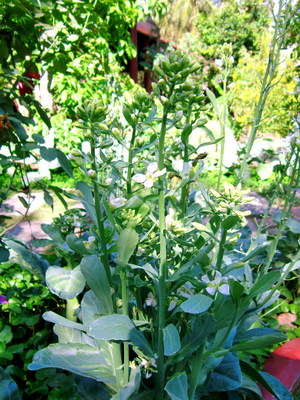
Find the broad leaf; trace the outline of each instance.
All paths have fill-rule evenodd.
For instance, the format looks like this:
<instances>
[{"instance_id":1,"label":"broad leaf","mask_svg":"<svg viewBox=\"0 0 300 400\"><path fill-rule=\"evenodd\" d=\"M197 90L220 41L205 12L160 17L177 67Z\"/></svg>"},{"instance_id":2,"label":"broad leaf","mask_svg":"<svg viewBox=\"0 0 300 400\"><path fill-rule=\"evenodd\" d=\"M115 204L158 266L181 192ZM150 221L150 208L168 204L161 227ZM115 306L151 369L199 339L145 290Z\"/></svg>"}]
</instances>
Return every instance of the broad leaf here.
<instances>
[{"instance_id":1,"label":"broad leaf","mask_svg":"<svg viewBox=\"0 0 300 400\"><path fill-rule=\"evenodd\" d=\"M92 290L89 290L89 291L85 293L81 302L82 320L84 325L89 326L93 323L96 319L105 314L105 311L103 305L98 299Z\"/></svg>"},{"instance_id":2,"label":"broad leaf","mask_svg":"<svg viewBox=\"0 0 300 400\"><path fill-rule=\"evenodd\" d=\"M125 228L125 229L121 231L118 241L118 254L117 258L123 263L127 264L135 249L138 242L138 235L135 231L134 229L129 228Z\"/></svg>"},{"instance_id":3,"label":"broad leaf","mask_svg":"<svg viewBox=\"0 0 300 400\"><path fill-rule=\"evenodd\" d=\"M138 330L130 319L127 315L112 314L107 316L101 317L94 321L91 326L89 333L91 336L97 339L108 340L112 340L129 341L141 349L144 353L148 355L153 356L153 352L149 344L142 333Z\"/></svg>"},{"instance_id":4,"label":"broad leaf","mask_svg":"<svg viewBox=\"0 0 300 400\"><path fill-rule=\"evenodd\" d=\"M136 369L131 369L130 380L128 384L120 389L118 393L111 398L111 400L127 400L131 398L134 399L131 396L136 394L138 390L139 390L141 377L140 368L134 368Z\"/></svg>"},{"instance_id":5,"label":"broad leaf","mask_svg":"<svg viewBox=\"0 0 300 400\"><path fill-rule=\"evenodd\" d=\"M223 221L222 221L221 225L225 230L229 230L235 226L240 220L241 219L237 216L229 216Z\"/></svg>"},{"instance_id":6,"label":"broad leaf","mask_svg":"<svg viewBox=\"0 0 300 400\"><path fill-rule=\"evenodd\" d=\"M83 242L78 236L74 234L71 234L66 237L66 242L70 249L77 253L81 255L87 255L91 253L86 249L86 248Z\"/></svg>"},{"instance_id":7,"label":"broad leaf","mask_svg":"<svg viewBox=\"0 0 300 400\"><path fill-rule=\"evenodd\" d=\"M85 344L73 343L60 343L51 345L45 349L38 351L33 358L33 362L27 367L31 370L38 370L42 368L60 368L76 374L94 379L105 383L112 384L116 383L116 379L111 368L103 357L101 351L98 349Z\"/></svg>"},{"instance_id":8,"label":"broad leaf","mask_svg":"<svg viewBox=\"0 0 300 400\"><path fill-rule=\"evenodd\" d=\"M180 337L178 332L176 328L173 324L168 324L163 330L164 353L164 355L169 356L176 353L180 350L181 346L180 341Z\"/></svg>"},{"instance_id":9,"label":"broad leaf","mask_svg":"<svg viewBox=\"0 0 300 400\"><path fill-rule=\"evenodd\" d=\"M10 378L10 376L6 373L2 367L0 367L0 399L3 400L21 400L21 397L19 396L18 387L14 380Z\"/></svg>"},{"instance_id":10,"label":"broad leaf","mask_svg":"<svg viewBox=\"0 0 300 400\"><path fill-rule=\"evenodd\" d=\"M219 391L229 391L237 389L241 384L242 380L242 376L238 358L234 355L230 353L225 356L221 363L212 373L209 380L208 389L210 392Z\"/></svg>"},{"instance_id":11,"label":"broad leaf","mask_svg":"<svg viewBox=\"0 0 300 400\"><path fill-rule=\"evenodd\" d=\"M50 162L56 159L57 156L56 149L52 148L41 147L40 150L40 154L43 159L49 162Z\"/></svg>"},{"instance_id":12,"label":"broad leaf","mask_svg":"<svg viewBox=\"0 0 300 400\"><path fill-rule=\"evenodd\" d=\"M46 270L48 269L49 265L47 261L39 255L32 252L24 245L14 240L6 239L4 241L8 248L12 249L17 254L13 256L13 260L11 256L11 261L18 263L22 267L26 269L33 274L37 276L44 282Z\"/></svg>"},{"instance_id":13,"label":"broad leaf","mask_svg":"<svg viewBox=\"0 0 300 400\"><path fill-rule=\"evenodd\" d=\"M201 294L197 294L191 297L180 305L180 308L185 312L193 314L199 314L204 312L209 309L209 308L213 302L213 299L207 296Z\"/></svg>"},{"instance_id":14,"label":"broad leaf","mask_svg":"<svg viewBox=\"0 0 300 400\"><path fill-rule=\"evenodd\" d=\"M274 396L279 400L293 400L293 398L284 385L276 378L272 376L265 372L259 371L255 369L249 364L243 361L239 361L243 372L256 382L260 384L264 387Z\"/></svg>"},{"instance_id":15,"label":"broad leaf","mask_svg":"<svg viewBox=\"0 0 300 400\"><path fill-rule=\"evenodd\" d=\"M192 321L191 331L187 332L182 341L180 351L170 359L173 362L171 363L178 362L192 354L204 343L206 339L215 329L216 324L212 316L208 314L206 314L196 318Z\"/></svg>"},{"instance_id":16,"label":"broad leaf","mask_svg":"<svg viewBox=\"0 0 300 400\"><path fill-rule=\"evenodd\" d=\"M185 372L178 375L176 376L169 381L165 387L165 389L172 400L189 400L188 395L188 385L187 376Z\"/></svg>"},{"instance_id":17,"label":"broad leaf","mask_svg":"<svg viewBox=\"0 0 300 400\"><path fill-rule=\"evenodd\" d=\"M67 327L73 328L78 330L85 331L87 330L87 327L81 324L74 322L55 313L51 311L47 312L46 311L43 315L43 319L49 322Z\"/></svg>"},{"instance_id":18,"label":"broad leaf","mask_svg":"<svg viewBox=\"0 0 300 400\"><path fill-rule=\"evenodd\" d=\"M77 267L73 270L69 270L59 267L49 267L46 273L46 283L50 291L58 296L63 299L72 299L82 292L85 286L85 281L84 277L81 272L80 267Z\"/></svg>"},{"instance_id":19,"label":"broad leaf","mask_svg":"<svg viewBox=\"0 0 300 400\"><path fill-rule=\"evenodd\" d=\"M56 151L57 157L58 160L61 166L67 174L68 175L72 178L73 178L73 175L72 166L70 162L66 156L62 151L57 149Z\"/></svg>"},{"instance_id":20,"label":"broad leaf","mask_svg":"<svg viewBox=\"0 0 300 400\"><path fill-rule=\"evenodd\" d=\"M277 343L283 341L287 338L285 334L275 330L266 328L256 328L258 329L253 329L243 333L236 338L239 342L238 344L234 344L230 351L233 351L249 350L267 347Z\"/></svg>"},{"instance_id":21,"label":"broad leaf","mask_svg":"<svg viewBox=\"0 0 300 400\"><path fill-rule=\"evenodd\" d=\"M83 257L80 265L81 271L86 280L87 283L103 307L104 312L108 314L113 313L113 306L110 286L106 274L105 269L102 263L97 256L93 255Z\"/></svg>"}]
</instances>

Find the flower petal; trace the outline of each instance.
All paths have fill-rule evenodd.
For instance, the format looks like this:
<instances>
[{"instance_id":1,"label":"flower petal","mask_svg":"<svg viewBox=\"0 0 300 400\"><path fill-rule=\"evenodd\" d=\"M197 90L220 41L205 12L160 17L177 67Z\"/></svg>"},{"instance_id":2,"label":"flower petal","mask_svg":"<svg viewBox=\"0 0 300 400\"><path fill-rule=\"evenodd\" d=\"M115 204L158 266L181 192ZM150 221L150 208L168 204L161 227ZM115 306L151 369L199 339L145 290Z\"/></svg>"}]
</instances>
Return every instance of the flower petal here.
<instances>
[{"instance_id":1,"label":"flower petal","mask_svg":"<svg viewBox=\"0 0 300 400\"><path fill-rule=\"evenodd\" d=\"M154 173L153 175L154 177L158 177L164 175L166 172L166 168L162 169L164 170L159 170Z\"/></svg>"},{"instance_id":2,"label":"flower petal","mask_svg":"<svg viewBox=\"0 0 300 400\"><path fill-rule=\"evenodd\" d=\"M214 295L216 291L216 288L214 287L209 287L209 285L206 289L206 290L209 294Z\"/></svg>"},{"instance_id":3,"label":"flower petal","mask_svg":"<svg viewBox=\"0 0 300 400\"><path fill-rule=\"evenodd\" d=\"M224 295L229 295L230 293L230 289L228 284L223 284L219 286L218 289L219 292Z\"/></svg>"},{"instance_id":4,"label":"flower petal","mask_svg":"<svg viewBox=\"0 0 300 400\"><path fill-rule=\"evenodd\" d=\"M143 174L137 173L139 174L135 174L132 178L132 180L138 183L144 183L146 179L146 176Z\"/></svg>"},{"instance_id":5,"label":"flower petal","mask_svg":"<svg viewBox=\"0 0 300 400\"><path fill-rule=\"evenodd\" d=\"M158 169L158 165L157 162L152 162L148 164L147 171L148 174L152 174Z\"/></svg>"},{"instance_id":6,"label":"flower petal","mask_svg":"<svg viewBox=\"0 0 300 400\"><path fill-rule=\"evenodd\" d=\"M150 188L152 187L154 183L153 180L150 179L146 179L143 184L144 184L145 188Z\"/></svg>"}]
</instances>

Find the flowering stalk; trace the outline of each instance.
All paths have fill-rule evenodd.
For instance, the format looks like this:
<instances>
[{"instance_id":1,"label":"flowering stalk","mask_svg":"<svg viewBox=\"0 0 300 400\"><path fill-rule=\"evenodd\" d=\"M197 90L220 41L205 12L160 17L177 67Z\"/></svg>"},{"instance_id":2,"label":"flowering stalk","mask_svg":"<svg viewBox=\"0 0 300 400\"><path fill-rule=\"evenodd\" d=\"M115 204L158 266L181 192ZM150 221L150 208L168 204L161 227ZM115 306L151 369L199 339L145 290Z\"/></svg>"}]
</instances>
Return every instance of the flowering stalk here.
<instances>
[{"instance_id":1,"label":"flowering stalk","mask_svg":"<svg viewBox=\"0 0 300 400\"><path fill-rule=\"evenodd\" d=\"M91 142L92 167L95 172L95 175L93 180L93 184L95 203L95 207L99 237L101 247L102 255L101 257L109 283L111 284L112 282L109 262L108 257L107 246L106 248L105 234L103 220L103 215L101 207L100 194L98 183L98 171L96 158L95 151L95 143L93 138Z\"/></svg>"},{"instance_id":2,"label":"flowering stalk","mask_svg":"<svg viewBox=\"0 0 300 400\"><path fill-rule=\"evenodd\" d=\"M183 187L182 186L180 203L181 207L181 215L183 218L185 214L187 209L188 191L187 184L186 183ZM183 160L183 164L184 166L186 162L187 164L189 160L188 137L185 143L184 141L184 149ZM186 125L190 123L191 112L191 108L186 118Z\"/></svg>"},{"instance_id":3,"label":"flowering stalk","mask_svg":"<svg viewBox=\"0 0 300 400\"><path fill-rule=\"evenodd\" d=\"M159 176L159 197L158 201L159 213L159 227L160 249L159 283L158 304L158 337L157 352L158 356L157 365L157 374L156 397L157 400L163 399L164 386L165 380L165 362L164 357L163 334L163 330L165 326L166 312L166 281L167 277L166 254L165 220L165 207L164 184L164 176ZM163 116L159 141L158 156L158 167L160 171L164 168L164 146L168 111L165 106Z\"/></svg>"},{"instance_id":4,"label":"flowering stalk","mask_svg":"<svg viewBox=\"0 0 300 400\"><path fill-rule=\"evenodd\" d=\"M280 52L285 39L285 32L289 22L290 16L291 2L290 0L286 6L286 11L282 22L282 18L283 0L280 0L278 6L278 12L275 25L274 33L270 47L269 58L262 84L258 102L256 106L251 130L247 144L245 153L238 176L238 183L243 181L247 164L255 139L258 128L261 122L263 110L268 96L274 84L272 83L275 77L278 66L280 62ZM279 28L282 23L282 28Z\"/></svg>"},{"instance_id":5,"label":"flowering stalk","mask_svg":"<svg viewBox=\"0 0 300 400\"><path fill-rule=\"evenodd\" d=\"M135 140L136 134L136 127L134 124L132 127L132 133L129 150L128 157L128 163L129 163L127 171L127 195L130 196L132 192L132 184L131 186L132 178L132 169L133 153Z\"/></svg>"},{"instance_id":6,"label":"flowering stalk","mask_svg":"<svg viewBox=\"0 0 300 400\"><path fill-rule=\"evenodd\" d=\"M289 217L296 193L292 193L293 187L298 187L299 182L300 178L300 159L299 150L297 147L296 152L296 156L292 172L292 174L285 196L285 201L281 216L281 219L275 238L270 247L270 250L267 255L267 261L262 272L262 275L266 274L268 271L272 261L277 248L278 243L282 235L283 230L285 229L288 217Z\"/></svg>"}]
</instances>

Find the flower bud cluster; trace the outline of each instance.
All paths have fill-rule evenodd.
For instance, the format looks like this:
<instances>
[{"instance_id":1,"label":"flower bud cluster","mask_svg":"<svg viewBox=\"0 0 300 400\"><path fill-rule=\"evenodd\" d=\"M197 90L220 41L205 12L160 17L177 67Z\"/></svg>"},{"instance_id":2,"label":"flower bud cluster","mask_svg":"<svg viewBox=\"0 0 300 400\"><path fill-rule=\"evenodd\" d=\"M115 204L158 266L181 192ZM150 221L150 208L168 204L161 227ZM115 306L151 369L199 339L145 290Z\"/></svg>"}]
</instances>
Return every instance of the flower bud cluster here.
<instances>
[{"instance_id":1,"label":"flower bud cluster","mask_svg":"<svg viewBox=\"0 0 300 400\"><path fill-rule=\"evenodd\" d=\"M251 190L241 190L241 184L239 184L235 187L229 183L224 183L223 193L220 193L212 189L210 190L211 194L215 197L218 203L218 208L217 208L220 212L224 212L233 211L234 213L242 218L244 216L249 214L248 210L244 212L240 211L240 207L244 204L253 200L253 197L245 197Z\"/></svg>"}]
</instances>

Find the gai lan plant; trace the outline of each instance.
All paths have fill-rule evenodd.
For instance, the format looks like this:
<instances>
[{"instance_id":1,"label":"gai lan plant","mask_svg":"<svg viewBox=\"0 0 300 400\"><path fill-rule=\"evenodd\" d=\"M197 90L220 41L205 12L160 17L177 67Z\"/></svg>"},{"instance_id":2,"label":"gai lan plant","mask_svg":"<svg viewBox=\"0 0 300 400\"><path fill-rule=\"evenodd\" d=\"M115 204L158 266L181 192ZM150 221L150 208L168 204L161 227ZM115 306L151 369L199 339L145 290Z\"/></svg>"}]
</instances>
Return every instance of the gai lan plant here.
<instances>
[{"instance_id":1,"label":"gai lan plant","mask_svg":"<svg viewBox=\"0 0 300 400\"><path fill-rule=\"evenodd\" d=\"M252 263L270 244L259 240L249 251L249 241L242 242L240 232L244 224L244 212L239 208L246 201L245 192L241 187L225 186L223 191L207 191L201 183L201 172L203 165L201 146L217 142L209 131L208 140L196 148L189 141L190 132L206 123L203 117L207 101L192 77L199 67L185 55L175 52L155 66L159 81L153 84L153 94L137 94L131 104L125 105L123 111L126 130L119 121L111 120L107 109L97 104L86 104L78 109L79 124L90 143L90 152L73 151L77 164L86 173L87 181L77 182L77 193L67 195L81 201L90 219L89 229L85 237L69 233L63 241L63 248L81 257L80 263L67 269L55 266L47 268L46 279L49 289L58 296L79 306L66 318L51 311L44 313L44 319L53 323L58 342L38 351L29 367L32 371L44 368L61 368L94 382L90 394L95 399L155 399L190 400L211 398L262 399L257 383L263 384L277 399L292 399L287 390L274 378L266 373L258 371L239 357L240 352L261 348L285 340L285 335L268 327L252 328L260 312L280 296L276 286L294 269L297 258L282 270L261 267L255 270L251 268ZM54 240L60 241L53 229L47 229ZM115 154L125 154L123 160Z\"/></svg>"}]
</instances>

